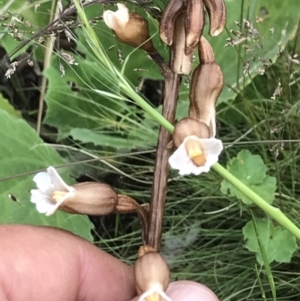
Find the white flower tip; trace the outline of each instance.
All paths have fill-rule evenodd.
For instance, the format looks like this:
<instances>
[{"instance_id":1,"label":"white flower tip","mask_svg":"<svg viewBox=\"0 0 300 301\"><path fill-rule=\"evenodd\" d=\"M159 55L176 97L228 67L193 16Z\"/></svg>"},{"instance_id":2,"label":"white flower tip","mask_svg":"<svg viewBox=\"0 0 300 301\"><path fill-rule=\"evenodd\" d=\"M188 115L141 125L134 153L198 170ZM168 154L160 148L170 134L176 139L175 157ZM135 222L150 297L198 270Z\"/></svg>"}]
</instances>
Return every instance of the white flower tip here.
<instances>
[{"instance_id":1,"label":"white flower tip","mask_svg":"<svg viewBox=\"0 0 300 301\"><path fill-rule=\"evenodd\" d=\"M120 25L125 25L129 20L129 11L127 7L123 4L121 3L117 3L118 10L115 12L108 10L103 12L103 19L106 25L111 29L115 31L117 31Z\"/></svg>"},{"instance_id":2,"label":"white flower tip","mask_svg":"<svg viewBox=\"0 0 300 301\"><path fill-rule=\"evenodd\" d=\"M53 166L49 166L47 169L48 174L50 172L57 172L55 168Z\"/></svg>"},{"instance_id":3,"label":"white flower tip","mask_svg":"<svg viewBox=\"0 0 300 301\"><path fill-rule=\"evenodd\" d=\"M122 3L117 3L117 6L119 10L123 10L128 12L129 11L127 7Z\"/></svg>"},{"instance_id":4,"label":"white flower tip","mask_svg":"<svg viewBox=\"0 0 300 301\"><path fill-rule=\"evenodd\" d=\"M30 201L36 205L36 209L39 213L46 214L46 216L53 215L56 211L69 197L73 196L76 192L75 188L66 184L60 176L55 168L51 166L47 167L47 172L41 172L35 175L33 179L36 184L38 189L31 190L31 197Z\"/></svg>"},{"instance_id":5,"label":"white flower tip","mask_svg":"<svg viewBox=\"0 0 300 301\"><path fill-rule=\"evenodd\" d=\"M160 288L156 286L154 286L144 293L139 297L138 301L172 301L172 299L168 297L164 291Z\"/></svg>"},{"instance_id":6,"label":"white flower tip","mask_svg":"<svg viewBox=\"0 0 300 301\"><path fill-rule=\"evenodd\" d=\"M47 172L50 178L50 181L52 185L56 191L62 191L75 192L75 188L66 184L57 171L54 167L50 166L51 167L47 168Z\"/></svg>"},{"instance_id":7,"label":"white flower tip","mask_svg":"<svg viewBox=\"0 0 300 301\"><path fill-rule=\"evenodd\" d=\"M49 187L51 184L51 180L49 174L46 172L38 172L33 178L33 180L36 184L37 188L41 190L42 192L46 192Z\"/></svg>"},{"instance_id":8,"label":"white flower tip","mask_svg":"<svg viewBox=\"0 0 300 301\"><path fill-rule=\"evenodd\" d=\"M51 209L53 210L48 210L45 214L46 216L50 216L54 214L57 210L59 208L54 207L56 208ZM44 212L39 212L42 213Z\"/></svg>"},{"instance_id":9,"label":"white flower tip","mask_svg":"<svg viewBox=\"0 0 300 301\"><path fill-rule=\"evenodd\" d=\"M110 29L114 29L115 27L114 14L115 13L109 10L108 10L103 13L103 19L105 23Z\"/></svg>"}]
</instances>

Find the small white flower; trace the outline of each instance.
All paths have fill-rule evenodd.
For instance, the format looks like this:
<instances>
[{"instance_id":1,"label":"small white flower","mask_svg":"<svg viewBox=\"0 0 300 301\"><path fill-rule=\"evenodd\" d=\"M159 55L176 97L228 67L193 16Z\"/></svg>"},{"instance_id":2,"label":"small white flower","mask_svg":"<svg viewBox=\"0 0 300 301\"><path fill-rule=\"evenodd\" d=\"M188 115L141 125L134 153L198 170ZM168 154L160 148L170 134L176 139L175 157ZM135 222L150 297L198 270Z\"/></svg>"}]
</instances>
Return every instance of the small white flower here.
<instances>
[{"instance_id":1,"label":"small white flower","mask_svg":"<svg viewBox=\"0 0 300 301\"><path fill-rule=\"evenodd\" d=\"M47 172L40 172L34 176L33 180L36 184L38 189L31 190L31 202L36 204L36 208L39 213L44 213L48 216L54 214L59 207L71 196L73 196L76 192L75 188L70 186L65 183L58 173L55 168L50 166L47 170Z\"/></svg>"},{"instance_id":2,"label":"small white flower","mask_svg":"<svg viewBox=\"0 0 300 301\"><path fill-rule=\"evenodd\" d=\"M210 138L206 139L195 136L188 136L172 155L170 156L169 161L171 168L179 170L179 175L187 175L191 174L198 175L204 172L206 173L210 170L211 166L217 163L219 156L223 149L223 145L221 140L214 138Z\"/></svg>"},{"instance_id":3,"label":"small white flower","mask_svg":"<svg viewBox=\"0 0 300 301\"><path fill-rule=\"evenodd\" d=\"M119 3L117 3L118 10L114 12L115 11L112 11L108 10L103 13L103 19L106 25L111 29L115 31L116 31L121 27L125 27L125 26L128 22L130 17L128 8L123 4Z\"/></svg>"},{"instance_id":4,"label":"small white flower","mask_svg":"<svg viewBox=\"0 0 300 301\"><path fill-rule=\"evenodd\" d=\"M156 284L152 284L150 289L140 295L138 301L157 301L161 300L162 301L172 301L172 299L168 297L162 288L162 285L158 283L154 283Z\"/></svg>"}]
</instances>

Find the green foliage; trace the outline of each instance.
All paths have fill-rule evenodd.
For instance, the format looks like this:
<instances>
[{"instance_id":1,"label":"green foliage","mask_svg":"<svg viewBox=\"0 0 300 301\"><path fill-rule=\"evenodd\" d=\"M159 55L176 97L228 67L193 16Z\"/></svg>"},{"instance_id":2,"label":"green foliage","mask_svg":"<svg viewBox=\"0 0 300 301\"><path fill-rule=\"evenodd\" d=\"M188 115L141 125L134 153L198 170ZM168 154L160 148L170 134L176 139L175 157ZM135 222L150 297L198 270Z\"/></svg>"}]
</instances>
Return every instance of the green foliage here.
<instances>
[{"instance_id":1,"label":"green foliage","mask_svg":"<svg viewBox=\"0 0 300 301\"><path fill-rule=\"evenodd\" d=\"M295 236L281 226L274 227L271 221L266 219L256 220L256 225L257 233L255 227L252 221L248 222L243 229L244 238L246 241L245 247L249 250L256 253L256 258L258 262L262 265L264 263L260 246L259 244L257 234L265 251L265 255L269 263L276 261L280 263L286 262L290 262L293 254L297 249L297 245Z\"/></svg>"},{"instance_id":2,"label":"green foliage","mask_svg":"<svg viewBox=\"0 0 300 301\"><path fill-rule=\"evenodd\" d=\"M257 224L255 218L252 216L253 225L254 227L257 240L261 254L262 259L266 272L266 273L270 286L272 292L273 300L276 301L276 289L272 272L270 264L264 245L260 236L257 228ZM261 286L261 281L260 283L260 288Z\"/></svg>"},{"instance_id":3,"label":"green foliage","mask_svg":"<svg viewBox=\"0 0 300 301\"><path fill-rule=\"evenodd\" d=\"M297 0L285 1L286 2L269 1L257 0L259 1L246 0L242 1L238 0L226 0L227 15L226 30L217 37L211 37L207 35L208 29L207 25L204 31L204 34L211 44L214 50L217 63L221 66L225 81L225 85L221 95L218 100L219 105L222 101L229 102L230 99L234 99L239 93L243 94L243 90L251 81L254 77L264 70L267 70L277 59L281 50L285 49L286 45L296 34L300 12L298 8L299 4ZM181 94L181 100L188 99L189 88L185 88ZM230 46L227 39L233 39L234 46ZM258 91L254 88L253 92L257 95ZM240 26L235 23L240 22ZM248 24L249 28L246 28Z\"/></svg>"},{"instance_id":4,"label":"green foliage","mask_svg":"<svg viewBox=\"0 0 300 301\"><path fill-rule=\"evenodd\" d=\"M0 95L0 110L6 111L11 117L20 118L21 116L20 112L19 112L13 108L13 107L8 101L8 100L3 97L1 93Z\"/></svg>"},{"instance_id":5,"label":"green foliage","mask_svg":"<svg viewBox=\"0 0 300 301\"><path fill-rule=\"evenodd\" d=\"M45 14L45 12L48 12L51 6L51 1L43 1L34 0L30 1L0 1L0 9L4 22L0 24L0 29L7 34L0 35L1 45L9 53L17 47L19 43L18 41L24 40L32 35L32 33L39 30L48 24L49 20L49 14ZM10 24L10 26L4 25L6 24Z\"/></svg>"},{"instance_id":6,"label":"green foliage","mask_svg":"<svg viewBox=\"0 0 300 301\"><path fill-rule=\"evenodd\" d=\"M236 93L241 91L251 80L254 76L258 74L260 68L266 69L266 66L270 66L276 59L280 51L284 49L289 41L295 36L300 15L298 7L299 4L297 0L286 1L281 3L274 1L267 1L260 0L256 1L248 0L242 1L234 0L232 1L226 1L227 15L228 16L226 25L228 29L233 31L229 34L225 31L218 37L209 39L216 54L216 60L220 65L224 74L225 82L225 87L219 101L225 101L231 98L235 97ZM224 48L228 36L234 40L235 46L233 47L228 46ZM235 23L239 22L240 26Z\"/></svg>"},{"instance_id":7,"label":"green foliage","mask_svg":"<svg viewBox=\"0 0 300 301\"><path fill-rule=\"evenodd\" d=\"M238 153L237 157L230 160L227 164L227 170L229 171L241 181L249 187L255 192L269 203L273 203L276 187L276 178L266 175L267 168L259 155L253 155L247 150L243 150ZM251 204L252 202L246 197L237 189L231 184L224 179L221 184L221 192L228 195L236 197L246 204Z\"/></svg>"},{"instance_id":8,"label":"green foliage","mask_svg":"<svg viewBox=\"0 0 300 301\"><path fill-rule=\"evenodd\" d=\"M0 224L21 223L35 225L53 226L63 228L81 236L89 240L92 240L91 232L92 226L91 222L84 216L69 215L63 212L59 212L53 216L48 217L37 212L34 204L30 203L30 189L34 189L35 185L32 180L33 176L32 172L44 169L51 165L55 165L63 163L61 158L55 150L49 146L45 145L33 129L22 120L16 120L1 109L0 114L1 123L0 132L1 138L0 177L2 180L0 183ZM11 194L18 201L13 201L10 197ZM18 175L20 174L26 174L19 178ZM5 178L10 178L8 179L4 181Z\"/></svg>"},{"instance_id":9,"label":"green foliage","mask_svg":"<svg viewBox=\"0 0 300 301\"><path fill-rule=\"evenodd\" d=\"M74 55L75 60L78 65L68 65L59 58L54 58L52 65L44 72L49 80L49 86L46 96L46 100L48 107L47 114L44 120L46 124L56 127L59 132L59 140L69 135L71 135L75 140L79 140L84 143L92 143L96 145L109 146L119 149L131 149L137 146L141 146L141 137L146 144L145 147L156 143L157 131L158 127L155 121L145 113L140 112L131 102L122 95L115 78L100 64L94 63L95 57L90 61ZM59 64L64 64L65 76L61 76ZM128 143L128 137L132 140ZM64 115L64 119L59 117Z\"/></svg>"}]
</instances>

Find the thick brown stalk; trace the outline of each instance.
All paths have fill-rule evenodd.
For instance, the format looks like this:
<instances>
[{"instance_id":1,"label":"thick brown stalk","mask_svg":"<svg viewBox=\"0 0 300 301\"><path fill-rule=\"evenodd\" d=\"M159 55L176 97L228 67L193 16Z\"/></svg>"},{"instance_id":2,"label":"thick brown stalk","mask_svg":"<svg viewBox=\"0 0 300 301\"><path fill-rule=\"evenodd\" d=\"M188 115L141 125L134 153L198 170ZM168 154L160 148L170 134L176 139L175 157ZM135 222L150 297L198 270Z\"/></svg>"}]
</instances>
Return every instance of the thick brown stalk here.
<instances>
[{"instance_id":1,"label":"thick brown stalk","mask_svg":"<svg viewBox=\"0 0 300 301\"><path fill-rule=\"evenodd\" d=\"M172 135L164 128L161 126L158 139L156 156L152 191L150 207L149 230L148 241L146 242L158 252L160 248L164 210L165 210L165 202L167 187L167 183L169 171L169 165L168 161L169 157L169 152L166 145L171 141ZM179 83L180 76L175 73L168 73L165 77L164 99L163 108L163 115L169 122L173 124L175 119L176 107L178 97L180 82Z\"/></svg>"}]
</instances>

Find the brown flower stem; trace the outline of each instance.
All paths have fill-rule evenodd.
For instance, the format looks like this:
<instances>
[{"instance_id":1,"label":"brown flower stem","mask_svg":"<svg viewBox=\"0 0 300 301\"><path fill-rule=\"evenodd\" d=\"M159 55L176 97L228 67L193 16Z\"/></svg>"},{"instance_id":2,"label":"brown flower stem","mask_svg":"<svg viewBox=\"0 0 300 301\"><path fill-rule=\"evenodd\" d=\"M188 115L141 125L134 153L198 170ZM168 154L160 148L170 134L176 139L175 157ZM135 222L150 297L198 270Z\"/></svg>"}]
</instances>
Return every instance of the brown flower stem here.
<instances>
[{"instance_id":1,"label":"brown flower stem","mask_svg":"<svg viewBox=\"0 0 300 301\"><path fill-rule=\"evenodd\" d=\"M163 76L166 77L172 74L172 70L170 68L166 63L163 58L158 51L154 51L152 52L147 52L148 54L157 65L158 65Z\"/></svg>"},{"instance_id":2,"label":"brown flower stem","mask_svg":"<svg viewBox=\"0 0 300 301\"><path fill-rule=\"evenodd\" d=\"M149 233L147 243L158 252L160 248L163 218L165 207L165 201L167 189L167 183L169 171L169 166L168 162L169 156L169 151L167 148L167 144L171 141L172 135L164 128L161 126L158 139L154 173L150 206L149 229ZM165 75L165 85L164 92L163 115L169 122L173 124L175 120L176 106L179 92L180 80L180 75L170 72Z\"/></svg>"},{"instance_id":3,"label":"brown flower stem","mask_svg":"<svg viewBox=\"0 0 300 301\"><path fill-rule=\"evenodd\" d=\"M118 201L117 205L115 209L115 212L123 214L126 213L137 213L140 219L142 225L143 241L145 244L148 234L148 229L149 209L149 203L140 205L139 203L138 203L132 198L126 195L118 194Z\"/></svg>"}]
</instances>

